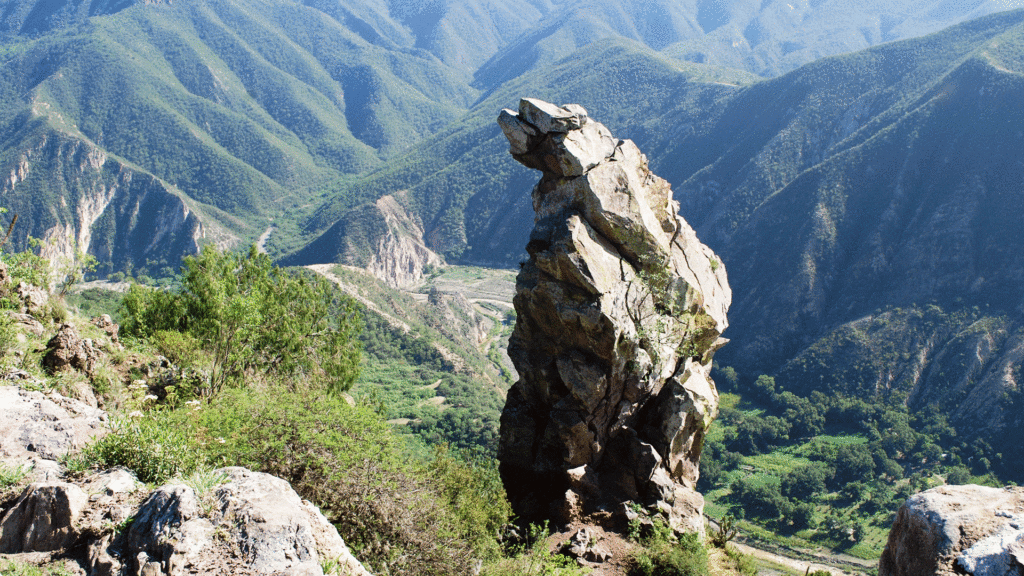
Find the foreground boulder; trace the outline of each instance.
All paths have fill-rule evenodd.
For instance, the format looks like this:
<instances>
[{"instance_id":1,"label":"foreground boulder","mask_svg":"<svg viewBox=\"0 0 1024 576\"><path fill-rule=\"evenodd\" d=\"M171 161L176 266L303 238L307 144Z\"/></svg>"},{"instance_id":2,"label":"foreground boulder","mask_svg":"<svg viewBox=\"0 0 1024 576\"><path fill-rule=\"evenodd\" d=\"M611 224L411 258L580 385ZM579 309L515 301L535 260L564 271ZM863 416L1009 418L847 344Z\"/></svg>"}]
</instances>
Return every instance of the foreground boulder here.
<instances>
[{"instance_id":1,"label":"foreground boulder","mask_svg":"<svg viewBox=\"0 0 1024 576\"><path fill-rule=\"evenodd\" d=\"M724 266L679 215L668 183L650 172L646 158L631 141L618 140L577 105L560 106L525 98L517 111L503 110L498 120L516 160L544 174L532 192L536 221L527 250L530 256L518 276L514 302L518 317L508 352L521 377L509 392L501 420L499 455L503 479L516 513L525 519L551 518L564 523L595 514L606 517L633 501L665 514L677 530L703 531L703 499L695 490L704 435L717 413L718 395L709 373L713 353L723 345L731 294Z\"/></svg>"},{"instance_id":2,"label":"foreground boulder","mask_svg":"<svg viewBox=\"0 0 1024 576\"><path fill-rule=\"evenodd\" d=\"M59 472L56 460L70 452L76 452L95 437L106 433L108 416L105 412L83 402L52 393L25 390L15 386L0 386L0 461L12 466L25 466L33 469L33 480L55 480Z\"/></svg>"},{"instance_id":3,"label":"foreground boulder","mask_svg":"<svg viewBox=\"0 0 1024 576\"><path fill-rule=\"evenodd\" d=\"M45 369L51 374L63 371L77 370L88 375L92 375L100 353L95 349L91 340L81 338L76 328L71 323L65 323L60 326L57 333L48 341L42 363Z\"/></svg>"},{"instance_id":4,"label":"foreground boulder","mask_svg":"<svg viewBox=\"0 0 1024 576\"><path fill-rule=\"evenodd\" d=\"M1024 573L1024 488L994 488L972 485L960 486L941 486L913 496L899 509L879 564L879 576L921 576L965 574L976 576L1018 576Z\"/></svg>"},{"instance_id":5,"label":"foreground boulder","mask_svg":"<svg viewBox=\"0 0 1024 576\"><path fill-rule=\"evenodd\" d=\"M55 551L74 545L77 537L76 527L89 498L84 491L76 485L65 483L33 483L25 489L14 505L0 520L0 553L41 552Z\"/></svg>"},{"instance_id":6,"label":"foreground boulder","mask_svg":"<svg viewBox=\"0 0 1024 576\"><path fill-rule=\"evenodd\" d=\"M62 552L75 556L90 576L113 576L123 574L154 576L176 576L188 574L284 574L296 576L323 576L325 566L331 566L331 573L346 576L370 576L363 566L354 558L337 531L314 505L301 499L284 479L234 466L213 472L201 493L184 484L168 484L148 493L126 470L111 470L88 478L77 484L58 482L31 484L0 519L0 554L22 554L38 552Z\"/></svg>"}]
</instances>

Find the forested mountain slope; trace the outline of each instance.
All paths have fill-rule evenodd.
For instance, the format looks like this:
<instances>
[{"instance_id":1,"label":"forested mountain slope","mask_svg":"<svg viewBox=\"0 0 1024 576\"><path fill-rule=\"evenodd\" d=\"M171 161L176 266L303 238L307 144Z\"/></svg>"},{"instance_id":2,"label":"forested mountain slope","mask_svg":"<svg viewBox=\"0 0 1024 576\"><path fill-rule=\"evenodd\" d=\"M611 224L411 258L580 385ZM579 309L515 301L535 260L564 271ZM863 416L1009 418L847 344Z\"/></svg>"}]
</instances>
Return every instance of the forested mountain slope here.
<instances>
[{"instance_id":1,"label":"forested mountain slope","mask_svg":"<svg viewBox=\"0 0 1024 576\"><path fill-rule=\"evenodd\" d=\"M349 259L352 247L374 247L374 228L361 219L369 203L389 194L401 199L429 247L452 261L512 266L521 258L531 215L527 193L536 177L509 161L493 117L525 95L581 104L616 133L633 139L650 156L654 170L672 182L684 215L727 263L736 291L730 345L720 358L745 372L772 371L792 390L831 387L864 393L898 394L914 405L958 406L982 407L993 415L1015 385L1024 338L1019 331L1024 271L1016 223L1021 219L1022 10L992 14L929 36L820 60L768 81L750 73L771 75L825 55L912 35L1011 6L999 1L870 3L825 2L567 2L324 0L213 0L201 3L0 1L0 191L4 206L20 216L12 244L20 250L29 235L48 239L50 254L85 249L101 259L101 271L169 269L204 241L237 246L273 229L267 249L291 264L323 264Z\"/></svg>"},{"instance_id":2,"label":"forested mountain slope","mask_svg":"<svg viewBox=\"0 0 1024 576\"><path fill-rule=\"evenodd\" d=\"M1022 220L1024 118L1017 103L1024 100L1024 10L985 17L934 35L816 62L777 79L749 84L749 78L704 66L685 68L637 44L602 43L504 87L479 104L463 121L355 185L366 196L406 187L424 223L429 244L453 258L510 265L519 259L529 225L529 190L535 177L512 166L492 119L496 110L527 94L561 102L579 102L618 133L633 138L650 157L655 170L673 183L683 214L727 264L737 295L728 335L734 340L718 357L745 372L777 372L784 387L804 392L825 388L860 394L894 395L917 407L937 403L963 424L983 415L985 424L998 429L1005 393L1015 390L1022 348L1021 313L1024 245L1017 231ZM341 212L330 205L319 214L328 221Z\"/></svg>"},{"instance_id":3,"label":"forested mountain slope","mask_svg":"<svg viewBox=\"0 0 1024 576\"><path fill-rule=\"evenodd\" d=\"M564 95L574 92L544 79L544 68L566 59L562 69L577 65L572 86L604 93L606 116L650 115L640 100L655 102L671 83L630 77L630 70L678 66L679 59L722 64L770 76L816 58L926 31L1005 7L994 0L943 5L917 0L879 5L833 0L820 3L667 1L636 3L608 0L578 3L561 0L454 0L443 2L420 0L214 0L207 2L1 0L0 5L0 171L13 175L2 190L5 206L15 209L23 221L14 231L14 245L21 248L29 235L48 239L51 253L72 254L75 245L100 257L103 272L174 268L180 256L206 240L227 246L250 242L274 225L267 248L276 255L291 252L331 226L345 210L380 196L375 189L348 183L453 124L484 97L549 85ZM428 241L452 257L463 249L457 222L461 202L438 190L425 198L426 210L443 215L444 227ZM629 46L655 63L638 65L616 56L615 67L592 56L611 45ZM167 240L139 248L137 212ZM143 202L122 183L142 178L153 191ZM709 69L684 65L687 78L706 76ZM93 159L83 163L68 155L76 149ZM490 218L493 197L477 217ZM716 72L727 80L741 74ZM324 199L332 209L317 212Z\"/></svg>"},{"instance_id":4,"label":"forested mountain slope","mask_svg":"<svg viewBox=\"0 0 1024 576\"><path fill-rule=\"evenodd\" d=\"M48 3L7 2L3 7L5 61L0 68L0 167L12 176L2 190L5 205L19 212L23 221L15 230L16 245L28 236L77 239L82 248L103 256L104 235L89 232L96 218L124 193L107 172L126 173L155 180L163 194L179 198L189 215L198 212L206 227L198 235L225 243L256 237L270 218L287 214L349 174L362 172L456 118L475 97L475 92L431 54L385 40L373 44L327 13L293 2L217 0L200 3L141 3L112 6L94 2L88 9L100 16L83 17L86 7ZM59 166L69 163L68 146L101 159L74 178L58 178ZM175 264L181 253L176 242L147 253L145 258ZM127 254L113 254L113 269L125 269ZM70 142L67 146L47 146L53 141Z\"/></svg>"}]
</instances>

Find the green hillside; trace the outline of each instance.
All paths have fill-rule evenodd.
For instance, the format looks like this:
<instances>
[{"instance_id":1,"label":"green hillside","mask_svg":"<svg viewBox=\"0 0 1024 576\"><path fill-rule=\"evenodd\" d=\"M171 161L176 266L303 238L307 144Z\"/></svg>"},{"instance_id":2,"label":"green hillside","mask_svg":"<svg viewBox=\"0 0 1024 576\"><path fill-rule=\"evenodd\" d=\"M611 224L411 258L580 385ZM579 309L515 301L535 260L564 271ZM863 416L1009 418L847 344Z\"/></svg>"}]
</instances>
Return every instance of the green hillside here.
<instances>
[{"instance_id":1,"label":"green hillside","mask_svg":"<svg viewBox=\"0 0 1024 576\"><path fill-rule=\"evenodd\" d=\"M307 224L309 230L323 229L338 221L324 236L334 238L351 219L343 216L350 197L373 198L402 189L410 190L414 205L409 207L422 218L430 246L449 257L501 266L512 266L523 253L533 216L528 193L537 178L535 174L508 159L508 144L495 123L496 112L504 107L516 107L519 97L530 95L553 101L582 103L593 117L609 126L616 135L642 140L642 134L659 132L664 126L657 120L671 105L688 106L695 115L757 77L739 71L676 62L664 58L639 44L623 41L609 41L596 44L553 65L510 83L483 99L459 122L345 189L345 193L315 212ZM330 260L335 256L317 251L315 257Z\"/></svg>"},{"instance_id":2,"label":"green hillside","mask_svg":"<svg viewBox=\"0 0 1024 576\"><path fill-rule=\"evenodd\" d=\"M48 157L29 152L40 139L78 139L139 173L151 176L178 192L225 243L254 240L272 218L284 218L283 226L311 198L332 189L349 176L365 171L455 119L477 95L455 73L427 52L372 44L324 12L290 2L219 0L205 3L135 4L107 12L67 8L43 14L51 4L36 2L18 27L16 19L31 3L7 3L8 24L23 33L4 36L5 61L0 68L0 132L4 139L0 161L6 170L33 156L29 168L63 162L59 148ZM73 215L83 209L73 205L48 217L29 213L62 205L32 183L8 186L3 192L8 206L23 205L22 218L77 227ZM15 243L22 246L26 235L43 236L53 228L47 225L16 228ZM55 29L44 35L33 22L43 22ZM72 183L66 190L79 196L90 196ZM33 200L18 200L25 193Z\"/></svg>"}]
</instances>

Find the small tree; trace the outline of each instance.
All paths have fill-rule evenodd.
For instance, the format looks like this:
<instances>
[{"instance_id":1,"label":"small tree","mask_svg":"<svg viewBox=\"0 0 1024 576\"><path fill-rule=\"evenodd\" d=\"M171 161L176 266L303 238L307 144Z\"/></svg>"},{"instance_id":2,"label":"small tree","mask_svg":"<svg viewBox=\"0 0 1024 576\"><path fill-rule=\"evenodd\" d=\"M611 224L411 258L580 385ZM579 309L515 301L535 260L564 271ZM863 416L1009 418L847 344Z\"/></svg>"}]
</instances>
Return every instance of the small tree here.
<instances>
[{"instance_id":1,"label":"small tree","mask_svg":"<svg viewBox=\"0 0 1024 576\"><path fill-rule=\"evenodd\" d=\"M171 292L133 285L122 301L123 329L127 335L150 337L160 331L177 331L192 338L209 354L211 387L215 393L229 381L257 372L306 378L324 384L330 392L340 392L350 388L359 372L360 348L356 336L362 324L355 303L323 279L302 274L289 274L272 264L269 258L252 247L247 254L223 253L208 245L198 255L185 258L178 291Z\"/></svg>"}]
</instances>

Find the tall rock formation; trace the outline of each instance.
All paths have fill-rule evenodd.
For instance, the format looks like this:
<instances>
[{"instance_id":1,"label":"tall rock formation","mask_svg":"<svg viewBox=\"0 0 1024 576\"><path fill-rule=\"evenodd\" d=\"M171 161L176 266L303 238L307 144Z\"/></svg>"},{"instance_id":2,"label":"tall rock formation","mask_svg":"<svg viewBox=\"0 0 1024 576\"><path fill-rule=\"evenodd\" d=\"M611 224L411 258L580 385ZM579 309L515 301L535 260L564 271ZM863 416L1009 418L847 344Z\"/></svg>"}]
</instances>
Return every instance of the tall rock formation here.
<instances>
[{"instance_id":1,"label":"tall rock formation","mask_svg":"<svg viewBox=\"0 0 1024 576\"><path fill-rule=\"evenodd\" d=\"M606 127L590 119L580 105L557 106L534 99L522 99L518 113L503 109L498 121L510 143L514 159L544 174L532 192L536 219L527 249L530 256L518 276L514 302L518 317L508 350L521 378L510 391L502 416L499 455L502 477L516 513L526 519L550 518L564 523L597 513L601 516L625 510L624 503L634 502L662 512L679 531L703 531L703 498L695 490L699 459L706 431L717 414L718 394L709 374L712 354L723 345L731 294L723 265L678 214L668 183L650 172L646 158L631 141L614 139Z\"/></svg>"}]
</instances>

